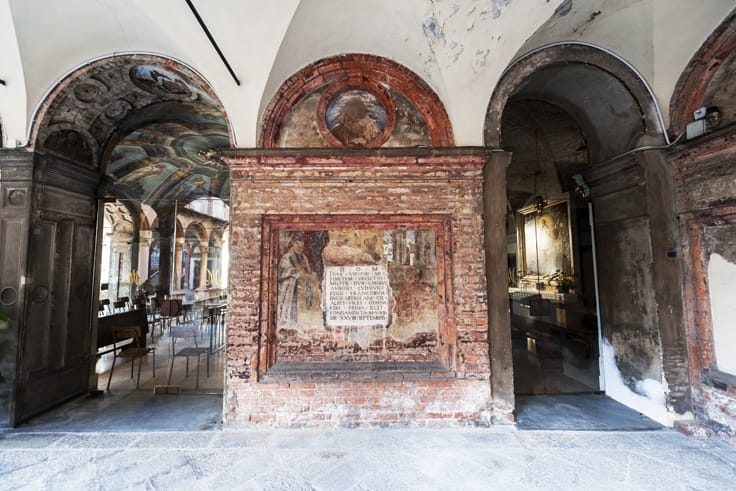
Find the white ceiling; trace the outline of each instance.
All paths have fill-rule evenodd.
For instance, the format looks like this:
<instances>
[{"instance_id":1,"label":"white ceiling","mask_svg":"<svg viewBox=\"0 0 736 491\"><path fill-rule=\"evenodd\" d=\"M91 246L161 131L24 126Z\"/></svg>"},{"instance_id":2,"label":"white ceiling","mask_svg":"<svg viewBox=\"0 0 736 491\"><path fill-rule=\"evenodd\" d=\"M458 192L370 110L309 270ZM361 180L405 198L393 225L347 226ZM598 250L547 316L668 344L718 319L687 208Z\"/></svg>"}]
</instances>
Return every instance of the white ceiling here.
<instances>
[{"instance_id":1,"label":"white ceiling","mask_svg":"<svg viewBox=\"0 0 736 491\"><path fill-rule=\"evenodd\" d=\"M242 84L236 85L183 0L0 0L0 76L7 84L0 87L0 116L7 145L26 144L35 111L51 88L68 73L90 61L117 53L146 52L174 58L190 66L208 80L224 105L239 147L254 147L261 112L284 80L310 62L338 53L363 52L388 57L418 73L437 93L447 108L458 145L482 145L484 115L493 90L504 69L518 55L549 43L574 40L591 43L609 50L631 63L654 90L661 108L665 112L678 77L698 47L736 4L733 0L572 0L282 0L266 2L253 0L193 0Z\"/></svg>"}]
</instances>

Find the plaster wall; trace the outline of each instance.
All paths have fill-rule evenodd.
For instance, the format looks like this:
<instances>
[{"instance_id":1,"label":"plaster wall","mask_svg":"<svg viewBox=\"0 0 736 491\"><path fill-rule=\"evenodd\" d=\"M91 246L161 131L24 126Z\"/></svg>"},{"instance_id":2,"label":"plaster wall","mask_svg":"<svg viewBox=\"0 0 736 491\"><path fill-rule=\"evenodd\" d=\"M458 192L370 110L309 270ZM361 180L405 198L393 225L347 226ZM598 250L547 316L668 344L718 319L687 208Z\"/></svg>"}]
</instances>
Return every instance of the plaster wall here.
<instances>
[{"instance_id":1,"label":"plaster wall","mask_svg":"<svg viewBox=\"0 0 736 491\"><path fill-rule=\"evenodd\" d=\"M26 98L25 81L21 58L17 41L15 28L10 8L9 0L0 0L0 58L0 64L3 68L3 72L0 76L5 82L6 86L0 86L0 123L2 127L0 147L13 147L17 145L16 140L22 141L25 139L27 112L25 104Z\"/></svg>"},{"instance_id":2,"label":"plaster wall","mask_svg":"<svg viewBox=\"0 0 736 491\"><path fill-rule=\"evenodd\" d=\"M711 253L708 267L708 281L710 288L711 309L713 321L713 338L717 368L732 375L736 375L736 330L733 325L736 318L736 304L733 299L736 298L736 263L730 261L717 253Z\"/></svg>"},{"instance_id":3,"label":"plaster wall","mask_svg":"<svg viewBox=\"0 0 736 491\"><path fill-rule=\"evenodd\" d=\"M285 79L315 60L345 52L368 53L388 57L417 73L433 88L443 102L453 123L456 143L460 145L479 145L482 141L485 108L498 79L519 45L550 15L561 0L524 2L499 1L481 2L477 0L448 1L398 2L390 0L345 3L340 9L334 9L334 1L316 0L300 4L279 51L261 103L261 114Z\"/></svg>"},{"instance_id":4,"label":"plaster wall","mask_svg":"<svg viewBox=\"0 0 736 491\"><path fill-rule=\"evenodd\" d=\"M685 266L684 294L690 379L693 393L693 410L697 418L711 430L736 443L736 367L733 361L736 356L736 339L734 335L734 298L736 286L733 279L736 268L736 165L736 151L733 146L734 130L732 126L690 142L672 153L676 171L677 207L682 229L681 244Z\"/></svg>"},{"instance_id":5,"label":"plaster wall","mask_svg":"<svg viewBox=\"0 0 736 491\"><path fill-rule=\"evenodd\" d=\"M606 394L667 426L689 415L690 399L685 342L682 332L682 311L679 286L681 282L678 263L667 255L673 247L676 227L667 195L671 193L666 166L661 165L659 154L632 157L594 168L587 173L586 180L590 183L594 209L602 337L603 370Z\"/></svg>"}]
</instances>

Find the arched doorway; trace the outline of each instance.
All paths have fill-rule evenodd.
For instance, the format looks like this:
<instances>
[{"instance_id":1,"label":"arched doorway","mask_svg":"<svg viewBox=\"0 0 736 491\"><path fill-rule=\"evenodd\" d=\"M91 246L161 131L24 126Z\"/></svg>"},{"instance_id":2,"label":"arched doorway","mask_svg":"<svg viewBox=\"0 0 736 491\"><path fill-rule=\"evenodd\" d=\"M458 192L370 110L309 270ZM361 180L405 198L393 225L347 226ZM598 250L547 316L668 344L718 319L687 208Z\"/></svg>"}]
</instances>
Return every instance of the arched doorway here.
<instances>
[{"instance_id":1,"label":"arched doorway","mask_svg":"<svg viewBox=\"0 0 736 491\"><path fill-rule=\"evenodd\" d=\"M198 198L229 199L229 173L225 165L208 157L210 150L230 146L230 132L223 107L203 78L187 66L167 58L151 55L132 54L115 56L91 62L67 75L51 92L35 117L32 135L36 181L29 248L31 285L21 342L20 376L13 419L16 423L72 397L99 388L94 370L97 357L98 293L105 282L100 276L106 208L111 224L116 210L125 210L125 233L130 236L129 247L119 254L116 297L133 298L143 292L143 283L155 279L157 286L145 294L173 296L171 279L175 264L176 223L179 211ZM105 259L110 261L113 241Z\"/></svg>"},{"instance_id":2,"label":"arched doorway","mask_svg":"<svg viewBox=\"0 0 736 491\"><path fill-rule=\"evenodd\" d=\"M486 122L486 145L510 150L513 155L507 171L509 275L512 321L518 349L536 356L541 380L525 381L514 376L515 393L599 390L665 425L689 409L688 379L682 363L686 356L682 324L682 306L679 296L680 272L678 264L671 260L677 230L672 197L671 172L661 152L669 142L655 102L647 85L633 69L613 54L589 45L562 43L537 50L517 59L505 72L490 101ZM557 236L553 242L538 232L545 227ZM540 349L551 355L546 368L539 358ZM561 283L570 283L571 293L557 292ZM556 219L567 223L555 232ZM519 364L517 376L530 369ZM598 280L597 296L594 289L593 272ZM587 212L589 202L596 216ZM554 382L545 387L545 377Z\"/></svg>"},{"instance_id":3,"label":"arched doorway","mask_svg":"<svg viewBox=\"0 0 736 491\"><path fill-rule=\"evenodd\" d=\"M601 389L599 364L598 329L592 239L588 209L587 191L577 186L575 179L589 167L587 145L583 133L570 115L557 106L539 100L515 99L507 104L502 121L503 147L513 155L507 174L508 213L507 218L507 241L515 395L528 395L595 392Z\"/></svg>"}]
</instances>

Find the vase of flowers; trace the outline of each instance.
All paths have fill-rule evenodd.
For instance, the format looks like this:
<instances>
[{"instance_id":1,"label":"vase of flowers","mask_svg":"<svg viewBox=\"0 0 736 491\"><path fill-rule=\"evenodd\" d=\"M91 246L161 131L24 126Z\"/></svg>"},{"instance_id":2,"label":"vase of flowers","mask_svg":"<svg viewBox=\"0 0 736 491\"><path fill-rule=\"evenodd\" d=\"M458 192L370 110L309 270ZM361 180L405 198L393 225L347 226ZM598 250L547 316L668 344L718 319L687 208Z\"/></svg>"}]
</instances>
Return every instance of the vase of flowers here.
<instances>
[{"instance_id":1,"label":"vase of flowers","mask_svg":"<svg viewBox=\"0 0 736 491\"><path fill-rule=\"evenodd\" d=\"M564 274L561 270L557 270L556 272L546 276L547 283L551 286L555 286L558 293L570 293L571 290L575 283L573 275Z\"/></svg>"}]
</instances>

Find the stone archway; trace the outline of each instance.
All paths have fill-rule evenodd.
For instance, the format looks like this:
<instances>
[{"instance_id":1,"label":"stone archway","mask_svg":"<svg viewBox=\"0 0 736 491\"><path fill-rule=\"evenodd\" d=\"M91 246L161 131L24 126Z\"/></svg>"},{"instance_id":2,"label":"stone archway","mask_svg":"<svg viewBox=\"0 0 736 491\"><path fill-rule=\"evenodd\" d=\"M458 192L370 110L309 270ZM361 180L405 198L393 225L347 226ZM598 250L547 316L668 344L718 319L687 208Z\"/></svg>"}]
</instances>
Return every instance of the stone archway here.
<instances>
[{"instance_id":1,"label":"stone archway","mask_svg":"<svg viewBox=\"0 0 736 491\"><path fill-rule=\"evenodd\" d=\"M231 132L221 103L202 76L182 63L157 55L125 54L95 60L71 72L53 88L36 113L31 133L34 173L28 263L27 277L32 278L24 317L20 322L19 363L13 424L76 395L95 389L93 373L95 363L97 310L95 299L100 286L96 268L100 253L99 198L123 200L139 223L140 204L147 200L166 210L179 199L184 202L213 193L227 197L229 186L227 167L207 157L208 150L230 146Z\"/></svg>"},{"instance_id":2,"label":"stone archway","mask_svg":"<svg viewBox=\"0 0 736 491\"><path fill-rule=\"evenodd\" d=\"M689 410L689 395L681 300L679 296L680 272L678 263L667 258L676 240L677 228L672 197L672 173L664 155L664 144L668 142L655 100L643 79L628 65L611 53L589 45L563 43L539 49L519 58L507 69L495 90L487 111L485 136L487 145L500 148L506 140L502 119L508 108L525 104L528 111L547 106L561 109L575 124L585 138L579 146L587 155L584 166L575 171L583 177L596 213L594 224L598 258L608 258L598 262L598 285L602 340L601 348L607 394L665 424ZM573 162L558 161L556 173L568 195L577 185L566 170ZM507 309L508 297L498 295L489 299L489 309ZM508 172L514 172L519 163L512 158ZM501 384L512 385L508 371ZM492 345L492 357L504 358L505 353L494 354Z\"/></svg>"}]
</instances>

